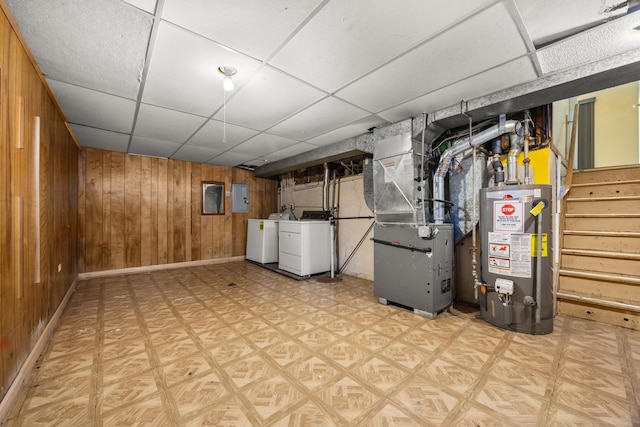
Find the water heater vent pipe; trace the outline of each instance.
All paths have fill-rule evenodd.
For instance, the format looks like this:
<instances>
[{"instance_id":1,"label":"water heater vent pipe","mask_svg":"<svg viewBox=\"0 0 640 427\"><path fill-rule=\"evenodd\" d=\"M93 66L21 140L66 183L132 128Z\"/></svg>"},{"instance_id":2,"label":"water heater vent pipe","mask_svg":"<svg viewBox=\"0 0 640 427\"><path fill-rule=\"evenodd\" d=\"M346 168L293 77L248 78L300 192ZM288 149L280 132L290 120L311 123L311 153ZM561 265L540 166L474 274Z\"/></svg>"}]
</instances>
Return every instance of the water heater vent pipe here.
<instances>
[{"instance_id":1,"label":"water heater vent pipe","mask_svg":"<svg viewBox=\"0 0 640 427\"><path fill-rule=\"evenodd\" d=\"M508 120L477 133L471 140L467 137L463 137L455 141L451 147L442 154L439 164L434 176L433 192L434 194L434 223L439 224L444 224L444 200L445 196L444 185L444 179L449 169L452 159L459 154L464 152L470 148L475 148L486 142L496 138L506 133L513 133L515 132L518 121L514 120Z\"/></svg>"}]
</instances>

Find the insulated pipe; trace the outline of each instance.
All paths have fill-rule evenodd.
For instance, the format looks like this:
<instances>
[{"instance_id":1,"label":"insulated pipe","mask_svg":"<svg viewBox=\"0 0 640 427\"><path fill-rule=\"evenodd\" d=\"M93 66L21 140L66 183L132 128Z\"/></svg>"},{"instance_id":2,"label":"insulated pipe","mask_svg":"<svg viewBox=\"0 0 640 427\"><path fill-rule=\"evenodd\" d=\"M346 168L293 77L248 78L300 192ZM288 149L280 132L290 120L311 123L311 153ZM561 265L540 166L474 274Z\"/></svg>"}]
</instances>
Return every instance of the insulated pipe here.
<instances>
[{"instance_id":1,"label":"insulated pipe","mask_svg":"<svg viewBox=\"0 0 640 427\"><path fill-rule=\"evenodd\" d=\"M324 178L322 192L323 190L323 210L328 212L329 208L328 206L329 202L328 198L329 176L329 171L328 164L324 162Z\"/></svg>"},{"instance_id":2,"label":"insulated pipe","mask_svg":"<svg viewBox=\"0 0 640 427\"><path fill-rule=\"evenodd\" d=\"M451 147L442 154L438 167L434 176L434 182L433 186L434 194L434 222L441 225L444 221L444 179L448 171L451 162L454 157L470 148L476 147L505 133L514 133L518 122L513 119L508 121L495 125L475 135L470 142L468 137L463 137L455 141Z\"/></svg>"},{"instance_id":3,"label":"insulated pipe","mask_svg":"<svg viewBox=\"0 0 640 427\"><path fill-rule=\"evenodd\" d=\"M519 145L521 144L518 142L520 139L517 134L511 134L510 137L510 149L508 153L507 160L507 184L518 184L517 173L517 158L519 154L520 150Z\"/></svg>"}]
</instances>

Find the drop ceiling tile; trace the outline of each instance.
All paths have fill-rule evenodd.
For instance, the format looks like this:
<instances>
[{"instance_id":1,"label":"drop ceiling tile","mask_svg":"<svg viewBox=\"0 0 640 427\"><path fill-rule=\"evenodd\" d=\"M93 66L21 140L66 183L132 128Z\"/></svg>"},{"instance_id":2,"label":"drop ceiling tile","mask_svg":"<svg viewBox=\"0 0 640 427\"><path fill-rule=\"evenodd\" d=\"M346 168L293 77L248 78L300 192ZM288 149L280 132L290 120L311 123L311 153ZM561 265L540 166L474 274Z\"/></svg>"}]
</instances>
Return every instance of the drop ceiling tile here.
<instances>
[{"instance_id":1,"label":"drop ceiling tile","mask_svg":"<svg viewBox=\"0 0 640 427\"><path fill-rule=\"evenodd\" d=\"M260 62L226 48L218 44L168 23L161 22L147 77L143 98L144 102L195 114L209 116L223 104L222 76L218 71L218 67L224 65L234 66L239 70L233 79L237 88L246 83L260 66Z\"/></svg>"},{"instance_id":2,"label":"drop ceiling tile","mask_svg":"<svg viewBox=\"0 0 640 427\"><path fill-rule=\"evenodd\" d=\"M154 13L156 5L156 0L122 0L136 7L152 14Z\"/></svg>"},{"instance_id":3,"label":"drop ceiling tile","mask_svg":"<svg viewBox=\"0 0 640 427\"><path fill-rule=\"evenodd\" d=\"M206 120L206 118L141 103L134 133L136 136L140 136L178 143L184 143Z\"/></svg>"},{"instance_id":4,"label":"drop ceiling tile","mask_svg":"<svg viewBox=\"0 0 640 427\"><path fill-rule=\"evenodd\" d=\"M132 153L139 154L158 157L169 158L175 151L181 147L181 144L162 140L137 136L133 136L129 152Z\"/></svg>"},{"instance_id":5,"label":"drop ceiling tile","mask_svg":"<svg viewBox=\"0 0 640 427\"><path fill-rule=\"evenodd\" d=\"M467 77L514 59L527 53L527 48L516 26L502 3L499 3L441 34L425 44L340 91L335 95L368 110L376 112L384 110Z\"/></svg>"},{"instance_id":6,"label":"drop ceiling tile","mask_svg":"<svg viewBox=\"0 0 640 427\"><path fill-rule=\"evenodd\" d=\"M490 2L489 0L478 1L472 0L457 1L454 8L448 2L426 2L422 0L403 1L400 5L396 2L376 2L374 7L369 0L351 0L349 1L332 1L326 6L278 52L270 62L274 66L313 84L327 91L331 92L391 59L456 21L476 11Z\"/></svg>"},{"instance_id":7,"label":"drop ceiling tile","mask_svg":"<svg viewBox=\"0 0 640 427\"><path fill-rule=\"evenodd\" d=\"M264 130L304 107L323 97L324 93L304 83L270 67L266 66L259 71L256 76L229 99L226 110L226 118L228 122L260 130ZM220 121L223 117L223 112L221 109L214 117Z\"/></svg>"},{"instance_id":8,"label":"drop ceiling tile","mask_svg":"<svg viewBox=\"0 0 640 427\"><path fill-rule=\"evenodd\" d=\"M125 133L131 132L135 110L135 101L83 88L54 80L48 78L47 82L52 90L66 117L69 122L102 129Z\"/></svg>"},{"instance_id":9,"label":"drop ceiling tile","mask_svg":"<svg viewBox=\"0 0 640 427\"><path fill-rule=\"evenodd\" d=\"M241 153L251 155L254 157L262 156L266 154L280 150L293 145L297 143L297 141L279 136L263 133L262 133L232 148L232 152Z\"/></svg>"},{"instance_id":10,"label":"drop ceiling tile","mask_svg":"<svg viewBox=\"0 0 640 427\"><path fill-rule=\"evenodd\" d=\"M108 131L80 125L72 124L71 126L79 142L82 147L89 147L115 151L122 151L126 153L130 136L126 134Z\"/></svg>"},{"instance_id":11,"label":"drop ceiling tile","mask_svg":"<svg viewBox=\"0 0 640 427\"><path fill-rule=\"evenodd\" d=\"M215 120L209 120L206 125L199 130L188 142L189 145L196 145L214 148L224 151L260 133L257 131L228 123L224 126L222 122ZM225 134L225 126L226 128L226 143L223 142L223 137Z\"/></svg>"},{"instance_id":12,"label":"drop ceiling tile","mask_svg":"<svg viewBox=\"0 0 640 427\"><path fill-rule=\"evenodd\" d=\"M384 126L390 124L388 121L376 115L371 115L324 134L306 141L308 143L317 146L325 146L367 133L368 133L371 128Z\"/></svg>"},{"instance_id":13,"label":"drop ceiling tile","mask_svg":"<svg viewBox=\"0 0 640 427\"><path fill-rule=\"evenodd\" d=\"M311 106L273 127L268 130L271 133L302 141L333 130L341 126L369 115L369 113L363 110L336 98L332 97L328 97Z\"/></svg>"},{"instance_id":14,"label":"drop ceiling tile","mask_svg":"<svg viewBox=\"0 0 640 427\"><path fill-rule=\"evenodd\" d=\"M570 35L590 27L601 24L617 16L626 13L626 7L609 13L604 13L605 6L623 3L616 0L608 0L606 5L604 0L538 0L534 2L527 0L515 0L530 37L535 45L539 46Z\"/></svg>"},{"instance_id":15,"label":"drop ceiling tile","mask_svg":"<svg viewBox=\"0 0 640 427\"><path fill-rule=\"evenodd\" d=\"M254 155L249 155L240 153L236 153L228 151L206 162L207 163L215 165L228 166L237 166L252 160L257 157Z\"/></svg>"},{"instance_id":16,"label":"drop ceiling tile","mask_svg":"<svg viewBox=\"0 0 640 427\"><path fill-rule=\"evenodd\" d=\"M544 74L550 73L610 57L629 51L640 48L640 36L633 29L640 26L640 13L633 13L583 32L574 36L555 43L537 51L538 58Z\"/></svg>"},{"instance_id":17,"label":"drop ceiling tile","mask_svg":"<svg viewBox=\"0 0 640 427\"><path fill-rule=\"evenodd\" d=\"M304 142L301 142L294 145L284 149L263 156L261 157L269 162L280 160L287 158L313 150L319 147L315 146Z\"/></svg>"},{"instance_id":18,"label":"drop ceiling tile","mask_svg":"<svg viewBox=\"0 0 640 427\"><path fill-rule=\"evenodd\" d=\"M298 0L294 2L287 0L273 0L266 2L262 0L245 0L241 2L234 0L191 0L186 8L183 0L166 0L163 12L163 19L174 23L238 51L259 59L264 60L292 33L321 2L320 0Z\"/></svg>"},{"instance_id":19,"label":"drop ceiling tile","mask_svg":"<svg viewBox=\"0 0 640 427\"><path fill-rule=\"evenodd\" d=\"M73 84L132 99L137 97L143 67L152 24L152 16L121 1L48 0L9 0L7 3L40 67L48 78Z\"/></svg>"},{"instance_id":20,"label":"drop ceiling tile","mask_svg":"<svg viewBox=\"0 0 640 427\"><path fill-rule=\"evenodd\" d=\"M222 153L221 150L214 149L206 147L191 145L184 145L171 157L172 159L188 161L193 162L199 162L203 163L212 158Z\"/></svg>"},{"instance_id":21,"label":"drop ceiling tile","mask_svg":"<svg viewBox=\"0 0 640 427\"><path fill-rule=\"evenodd\" d=\"M536 79L537 75L530 58L524 57L448 86L377 114L393 123L410 117L414 117L425 112L429 113L457 104L462 100L469 100Z\"/></svg>"}]
</instances>

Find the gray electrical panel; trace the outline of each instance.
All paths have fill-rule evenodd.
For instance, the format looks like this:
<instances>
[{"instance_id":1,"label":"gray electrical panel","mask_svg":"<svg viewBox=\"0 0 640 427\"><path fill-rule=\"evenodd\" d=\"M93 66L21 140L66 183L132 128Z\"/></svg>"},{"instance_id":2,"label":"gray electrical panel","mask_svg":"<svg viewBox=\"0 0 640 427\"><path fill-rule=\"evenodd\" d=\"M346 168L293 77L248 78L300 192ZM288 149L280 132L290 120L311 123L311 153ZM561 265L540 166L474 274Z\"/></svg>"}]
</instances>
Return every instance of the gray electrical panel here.
<instances>
[{"instance_id":1,"label":"gray electrical panel","mask_svg":"<svg viewBox=\"0 0 640 427\"><path fill-rule=\"evenodd\" d=\"M453 294L454 248L452 224L429 224L430 237L420 237L417 227L408 225L386 225L376 224L374 231L374 295L378 297L381 303L396 303L413 309L416 314L431 317L444 310L452 304Z\"/></svg>"},{"instance_id":2,"label":"gray electrical panel","mask_svg":"<svg viewBox=\"0 0 640 427\"><path fill-rule=\"evenodd\" d=\"M236 213L240 213L249 212L249 186L246 184L237 184L233 183L232 186L232 212Z\"/></svg>"}]
</instances>

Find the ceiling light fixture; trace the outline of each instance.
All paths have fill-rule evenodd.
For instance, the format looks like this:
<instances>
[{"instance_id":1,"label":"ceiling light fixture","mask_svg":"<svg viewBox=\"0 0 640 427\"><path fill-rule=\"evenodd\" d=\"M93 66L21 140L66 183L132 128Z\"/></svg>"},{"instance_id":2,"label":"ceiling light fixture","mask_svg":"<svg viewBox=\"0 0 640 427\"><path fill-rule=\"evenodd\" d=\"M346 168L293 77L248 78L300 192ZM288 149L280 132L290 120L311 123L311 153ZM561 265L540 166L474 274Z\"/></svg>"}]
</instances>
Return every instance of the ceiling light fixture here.
<instances>
[{"instance_id":1,"label":"ceiling light fixture","mask_svg":"<svg viewBox=\"0 0 640 427\"><path fill-rule=\"evenodd\" d=\"M237 68L230 66L223 65L218 67L218 72L223 75L223 138L222 142L226 144L226 92L234 89L234 83L232 78L237 72Z\"/></svg>"}]
</instances>

